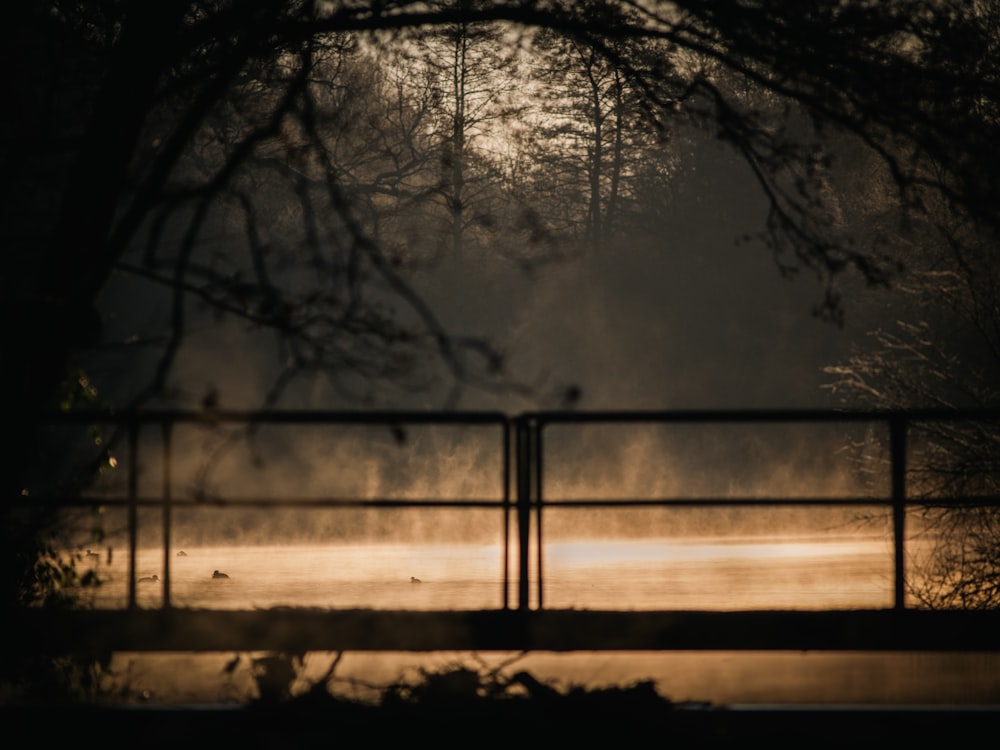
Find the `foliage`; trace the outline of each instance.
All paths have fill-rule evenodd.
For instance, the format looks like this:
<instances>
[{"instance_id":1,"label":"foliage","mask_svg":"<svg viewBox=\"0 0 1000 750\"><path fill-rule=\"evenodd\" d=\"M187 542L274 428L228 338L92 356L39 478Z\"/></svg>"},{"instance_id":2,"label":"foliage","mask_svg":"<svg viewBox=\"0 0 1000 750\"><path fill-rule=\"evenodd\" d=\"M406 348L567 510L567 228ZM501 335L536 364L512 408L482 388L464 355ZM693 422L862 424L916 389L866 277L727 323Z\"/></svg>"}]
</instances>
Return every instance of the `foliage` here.
<instances>
[{"instance_id":1,"label":"foliage","mask_svg":"<svg viewBox=\"0 0 1000 750\"><path fill-rule=\"evenodd\" d=\"M899 239L911 269L903 283L897 285L899 301L895 324L871 331L869 347L858 349L847 361L825 368L831 379L829 386L846 404L883 409L988 409L1000 406L1000 311L993 230L957 219L939 203L911 238ZM1000 603L1000 509L994 502L1000 494L1000 424L986 418L963 424L934 420L913 423L908 439L907 493L915 501L908 520L911 554L908 573L908 590L918 605L936 608L996 608ZM859 471L885 475L886 450L872 454L871 445L859 445Z\"/></svg>"},{"instance_id":2,"label":"foliage","mask_svg":"<svg viewBox=\"0 0 1000 750\"><path fill-rule=\"evenodd\" d=\"M475 656L470 660L446 664L434 669L419 668L414 675L400 677L397 682L378 688L378 696L374 702L358 701L356 705L374 707L390 716L419 711L431 713L459 711L472 714L503 706L519 705L554 715L567 715L582 710L628 713L646 715L658 711L668 711L674 706L671 700L658 695L654 681L642 680L626 685L588 688L581 685L571 685L563 689L540 681L529 672L522 670L511 673L511 667L524 657L522 653L493 666ZM303 688L294 689L304 665L305 654L269 654L252 660L253 675L258 688L258 697L252 704L263 708L283 705L289 708L314 709L352 703L349 699L335 697L328 688L336 679L335 673L343 652L336 655L323 675Z\"/></svg>"}]
</instances>

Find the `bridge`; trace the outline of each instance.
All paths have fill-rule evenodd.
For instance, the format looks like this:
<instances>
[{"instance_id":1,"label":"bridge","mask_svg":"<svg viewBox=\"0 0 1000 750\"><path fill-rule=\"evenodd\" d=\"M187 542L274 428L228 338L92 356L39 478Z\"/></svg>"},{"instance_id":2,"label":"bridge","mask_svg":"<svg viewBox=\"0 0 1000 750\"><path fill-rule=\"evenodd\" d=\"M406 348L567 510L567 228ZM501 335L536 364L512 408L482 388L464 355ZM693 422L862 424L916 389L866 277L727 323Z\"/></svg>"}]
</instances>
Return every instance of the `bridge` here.
<instances>
[{"instance_id":1,"label":"bridge","mask_svg":"<svg viewBox=\"0 0 1000 750\"><path fill-rule=\"evenodd\" d=\"M48 426L111 428L125 440L119 464L126 474L123 493L79 496L51 495L18 501L82 508L98 505L123 510L128 520L128 599L121 608L58 610L31 608L14 612L12 626L20 645L37 653L140 651L399 651L486 650L538 651L651 650L996 651L1000 645L1000 610L952 610L919 608L907 600L906 531L907 513L928 500L908 495L909 445L915 430L930 424L973 425L1000 419L1000 411L817 411L806 410L714 411L644 412L540 412L511 416L495 412L143 411L122 413L82 412L51 416ZM546 607L546 514L551 508L736 507L810 507L883 506L891 516L893 563L892 601L876 609L697 611L665 608L652 611L610 611ZM223 509L304 506L312 508L385 510L395 508L481 508L497 512L502 540L502 579L495 609L425 611L293 608L240 610L192 609L174 605L171 584L173 513L192 504ZM553 428L573 430L585 425L736 426L797 425L876 426L887 442L887 491L877 496L731 496L576 498L548 498L545 477L555 460L546 442ZM383 427L400 436L415 426L474 427L490 434L496 457L496 497L483 498L261 497L177 497L173 475L175 432L180 425L261 427L266 425L343 427L353 425ZM156 608L139 607L136 594L139 509L157 509L162 515L162 603ZM159 493L148 494L148 482L140 482L141 452L150 448L140 437L156 431L162 479ZM936 505L1000 506L996 495L932 498Z\"/></svg>"}]
</instances>

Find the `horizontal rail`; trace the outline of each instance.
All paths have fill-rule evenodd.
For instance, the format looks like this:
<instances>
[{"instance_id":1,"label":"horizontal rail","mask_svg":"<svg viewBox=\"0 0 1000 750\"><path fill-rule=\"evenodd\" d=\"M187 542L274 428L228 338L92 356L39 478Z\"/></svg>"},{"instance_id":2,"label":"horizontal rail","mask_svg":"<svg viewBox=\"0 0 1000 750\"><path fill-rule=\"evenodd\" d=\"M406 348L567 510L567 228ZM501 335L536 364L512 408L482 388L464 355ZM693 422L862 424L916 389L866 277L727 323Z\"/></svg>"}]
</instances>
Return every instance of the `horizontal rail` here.
<instances>
[{"instance_id":1,"label":"horizontal rail","mask_svg":"<svg viewBox=\"0 0 1000 750\"><path fill-rule=\"evenodd\" d=\"M976 422L1000 420L1000 408L952 409L931 408L910 410L850 409L710 409L552 411L528 412L516 415L493 411L428 411L412 410L390 411L330 410L223 410L219 409L177 410L154 409L126 410L81 409L65 412L55 412L40 416L38 421L45 423L107 423L123 425L130 423L176 423L339 424L361 425L428 424L505 424L525 420L541 424L620 423L706 423L817 423L902 421L906 423L923 422Z\"/></svg>"},{"instance_id":2,"label":"horizontal rail","mask_svg":"<svg viewBox=\"0 0 1000 750\"><path fill-rule=\"evenodd\" d=\"M644 410L545 411L521 415L540 424L605 423L703 423L707 424L730 423L817 423L899 421L908 423L931 421L963 421L974 422L1000 419L1000 408L952 409L927 409L897 410L870 409L866 410L796 409L710 409Z\"/></svg>"},{"instance_id":3,"label":"horizontal rail","mask_svg":"<svg viewBox=\"0 0 1000 750\"><path fill-rule=\"evenodd\" d=\"M383 425L416 424L425 425L439 424L452 425L507 425L511 417L503 412L481 411L431 412L427 411L275 410L169 410L149 409L121 411L80 409L63 413L53 413L41 416L38 422L79 424L100 423L126 425L131 423L144 424L184 423L314 424Z\"/></svg>"},{"instance_id":4,"label":"horizontal rail","mask_svg":"<svg viewBox=\"0 0 1000 750\"><path fill-rule=\"evenodd\" d=\"M273 498L225 497L211 497L175 499L170 502L174 509L229 508L264 508L295 509L308 508L320 509L381 508L385 509L406 508L499 508L504 506L504 500L466 499L429 499L379 498L375 499L353 498L290 498L278 500ZM133 500L121 497L115 498L92 497L88 498L61 498L50 496L15 499L16 504L35 506L45 504L60 507L89 508L96 505L104 507L161 507L165 504L162 498L144 497Z\"/></svg>"},{"instance_id":5,"label":"horizontal rail","mask_svg":"<svg viewBox=\"0 0 1000 750\"><path fill-rule=\"evenodd\" d=\"M866 507L891 503L888 497L825 497L781 496L725 497L700 497L618 498L546 498L545 505L554 508L569 508L732 507L789 506ZM328 509L370 508L374 509L423 508L494 508L505 506L503 500L474 499L384 498L288 498L284 499L237 497L174 499L171 504L176 509L227 508L305 508ZM164 502L160 497L142 497L133 501L126 498L83 497L64 498L53 496L18 496L13 503L20 505L90 508L96 505L104 507L162 507ZM923 507L1000 507L1000 496L941 496L908 500L907 505Z\"/></svg>"},{"instance_id":6,"label":"horizontal rail","mask_svg":"<svg viewBox=\"0 0 1000 750\"><path fill-rule=\"evenodd\" d=\"M589 498L583 499L571 498L567 499L545 498L545 506L551 508L616 507L738 507L771 506L832 506L841 507L883 505L892 503L889 497L842 497L838 496L820 497L786 496L718 497L670 497L641 499ZM1000 497L984 496L979 498L957 497L941 497L932 499L908 500L906 504L917 506L945 506L953 505L986 507L1000 506Z\"/></svg>"},{"instance_id":7,"label":"horizontal rail","mask_svg":"<svg viewBox=\"0 0 1000 750\"><path fill-rule=\"evenodd\" d=\"M27 610L17 613L8 625L13 642L33 653L141 651L364 651L521 650L562 652L602 650L625 651L690 650L857 651L919 650L949 652L997 652L1000 611L855 610L845 611L660 611L638 612L578 610L506 611L445 611L319 610L283 608L251 611L186 610Z\"/></svg>"}]
</instances>

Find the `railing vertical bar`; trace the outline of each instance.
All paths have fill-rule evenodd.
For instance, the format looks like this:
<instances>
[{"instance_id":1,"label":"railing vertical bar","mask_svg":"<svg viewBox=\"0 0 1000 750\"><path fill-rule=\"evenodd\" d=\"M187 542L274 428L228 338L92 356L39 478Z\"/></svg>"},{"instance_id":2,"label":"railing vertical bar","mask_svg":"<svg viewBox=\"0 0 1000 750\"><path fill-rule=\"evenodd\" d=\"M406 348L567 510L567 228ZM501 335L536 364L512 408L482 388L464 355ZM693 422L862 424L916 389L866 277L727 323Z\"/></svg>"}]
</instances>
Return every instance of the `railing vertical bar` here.
<instances>
[{"instance_id":1,"label":"railing vertical bar","mask_svg":"<svg viewBox=\"0 0 1000 750\"><path fill-rule=\"evenodd\" d=\"M537 536L536 549L536 566L538 609L544 609L543 554L543 539L542 516L543 501L542 486L542 423L537 420L533 422L534 432L533 448L534 454L534 492L536 508L536 532Z\"/></svg>"},{"instance_id":2,"label":"railing vertical bar","mask_svg":"<svg viewBox=\"0 0 1000 750\"><path fill-rule=\"evenodd\" d=\"M170 560L172 517L172 489L171 485L172 465L172 447L173 421L164 421L162 425L162 441L163 445L162 468L162 496L163 505L162 510L163 558L163 569L164 575L162 605L167 609L171 607L171 587Z\"/></svg>"},{"instance_id":3,"label":"railing vertical bar","mask_svg":"<svg viewBox=\"0 0 1000 750\"><path fill-rule=\"evenodd\" d=\"M501 480L502 496L503 529L502 558L502 590L501 595L502 609L509 610L509 601L510 567L509 563L510 545L510 480L511 463L510 458L511 448L510 443L511 437L509 420L504 419L501 424L503 446L502 451L502 475Z\"/></svg>"},{"instance_id":4,"label":"railing vertical bar","mask_svg":"<svg viewBox=\"0 0 1000 750\"><path fill-rule=\"evenodd\" d=\"M128 609L136 609L136 576L137 518L138 435L139 423L133 414L129 419L128 424L129 467L127 483L128 503L128 536L129 540L128 563Z\"/></svg>"},{"instance_id":5,"label":"railing vertical bar","mask_svg":"<svg viewBox=\"0 0 1000 750\"><path fill-rule=\"evenodd\" d=\"M907 424L905 418L897 415L890 418L891 490L892 494L895 574L894 579L894 607L898 610L905 609L905 526L906 504L906 452Z\"/></svg>"},{"instance_id":6,"label":"railing vertical bar","mask_svg":"<svg viewBox=\"0 0 1000 750\"><path fill-rule=\"evenodd\" d=\"M529 465L529 432L527 428L527 420L523 417L519 417L516 424L517 519L518 533L518 554L519 570L518 593L518 610L527 610L529 606L529 556L530 534L530 483L528 475Z\"/></svg>"}]
</instances>

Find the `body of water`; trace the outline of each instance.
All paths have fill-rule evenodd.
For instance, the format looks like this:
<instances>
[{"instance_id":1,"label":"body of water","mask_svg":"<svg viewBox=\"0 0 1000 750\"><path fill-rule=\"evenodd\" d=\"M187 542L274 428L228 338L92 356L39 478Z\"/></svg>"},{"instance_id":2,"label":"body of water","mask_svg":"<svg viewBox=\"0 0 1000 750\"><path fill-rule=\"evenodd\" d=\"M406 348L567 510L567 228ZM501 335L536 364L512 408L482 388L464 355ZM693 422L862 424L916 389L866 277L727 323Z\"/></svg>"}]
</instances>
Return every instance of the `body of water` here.
<instances>
[{"instance_id":1,"label":"body of water","mask_svg":"<svg viewBox=\"0 0 1000 750\"><path fill-rule=\"evenodd\" d=\"M542 565L542 594L545 607L636 610L689 609L733 610L777 608L787 609L876 608L892 606L893 569L890 545L883 539L837 537L737 538L689 538L685 539L591 540L552 542L545 547ZM504 606L503 554L499 545L447 544L372 544L217 546L173 551L169 558L170 594L172 606L228 609L292 607L403 609L489 609ZM105 581L90 601L97 607L121 607L127 602L128 556L123 552L107 557L87 558ZM137 595L140 606L157 606L163 598L164 556L162 549L143 549L136 554ZM515 605L518 570L513 554L509 564L509 604ZM537 604L536 559L531 554L532 605ZM226 578L213 578L214 571L226 573Z\"/></svg>"},{"instance_id":2,"label":"body of water","mask_svg":"<svg viewBox=\"0 0 1000 750\"><path fill-rule=\"evenodd\" d=\"M331 688L344 694L371 698L371 688L462 664L489 671L510 660L512 671L527 670L540 679L562 687L622 685L641 680L654 680L659 692L670 699L718 704L1000 705L1000 654L731 652L585 653L562 654L350 653L342 655ZM547 544L543 561L544 603L547 608L632 609L878 608L892 605L893 569L891 546L886 539L816 536L564 541ZM173 550L169 556L172 604L177 607L238 609L286 606L337 608L415 609L488 609L502 606L503 560L499 545L328 544L324 545L216 546ZM112 667L117 691L168 704L238 703L254 693L250 655L242 655L236 669L231 654L116 654ZM91 604L118 608L127 602L128 561L125 552L115 552L109 565L106 555L85 558L106 580ZM162 549L141 549L137 554L137 577L164 576ZM321 676L336 655L316 653L307 656L300 687ZM139 606L158 607L163 600L162 580L137 583ZM514 605L518 567L511 561L510 597ZM213 578L216 569L229 577Z\"/></svg>"}]
</instances>

